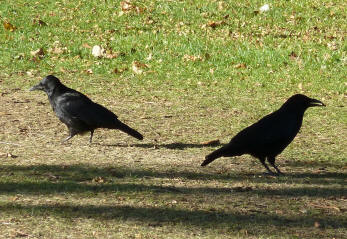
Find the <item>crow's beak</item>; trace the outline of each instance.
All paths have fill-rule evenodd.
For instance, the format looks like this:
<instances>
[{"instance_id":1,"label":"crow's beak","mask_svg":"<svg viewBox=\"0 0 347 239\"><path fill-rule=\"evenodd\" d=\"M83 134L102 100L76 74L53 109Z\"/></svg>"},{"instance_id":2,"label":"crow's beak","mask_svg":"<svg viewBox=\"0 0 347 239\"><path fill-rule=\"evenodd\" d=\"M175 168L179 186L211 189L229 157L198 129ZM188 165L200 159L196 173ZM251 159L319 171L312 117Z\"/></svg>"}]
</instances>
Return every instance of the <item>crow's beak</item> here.
<instances>
[{"instance_id":1,"label":"crow's beak","mask_svg":"<svg viewBox=\"0 0 347 239\"><path fill-rule=\"evenodd\" d=\"M38 84L34 86L29 89L29 91L40 90L44 90L41 84Z\"/></svg>"},{"instance_id":2,"label":"crow's beak","mask_svg":"<svg viewBox=\"0 0 347 239\"><path fill-rule=\"evenodd\" d=\"M321 106L327 106L322 102L320 101L315 99L311 99L309 107L310 105L310 107Z\"/></svg>"}]
</instances>

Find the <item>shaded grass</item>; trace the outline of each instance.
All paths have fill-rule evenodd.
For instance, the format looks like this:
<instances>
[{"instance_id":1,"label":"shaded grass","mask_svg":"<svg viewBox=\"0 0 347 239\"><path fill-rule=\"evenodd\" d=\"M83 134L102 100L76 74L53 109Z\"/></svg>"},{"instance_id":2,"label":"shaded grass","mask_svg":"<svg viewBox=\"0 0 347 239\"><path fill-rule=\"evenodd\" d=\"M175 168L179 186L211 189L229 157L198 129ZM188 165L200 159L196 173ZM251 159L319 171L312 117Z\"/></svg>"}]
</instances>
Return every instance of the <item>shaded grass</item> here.
<instances>
[{"instance_id":1,"label":"shaded grass","mask_svg":"<svg viewBox=\"0 0 347 239\"><path fill-rule=\"evenodd\" d=\"M263 14L255 12L264 2L257 1L131 1L137 8L121 14L120 1L41 1L31 2L19 0L0 3L1 22L8 21L18 29L11 32L0 26L0 229L2 238L26 237L31 238L346 238L346 232L346 119L346 46L345 1L269 1L272 10ZM277 162L286 175L278 178L264 176L262 167L258 161L247 156L218 160L206 168L199 167L205 155L225 143L240 130L276 109L293 93L303 93L323 101L328 106L324 109L309 109L306 113L301 131L292 144L278 157ZM67 85L82 92L113 111L125 122L144 134L145 142L138 142L117 131L96 130L93 145L88 145L88 136L77 136L67 144L60 143L67 134L66 128L55 117L44 94L32 94L25 91L44 76L55 73ZM115 59L93 58L90 47L98 45L119 55ZM132 68L134 60L148 65L142 74L136 74ZM201 143L220 138L220 144L208 148ZM30 52L41 48L45 51L43 57L33 57ZM39 19L48 25L38 24Z\"/></svg>"}]
</instances>

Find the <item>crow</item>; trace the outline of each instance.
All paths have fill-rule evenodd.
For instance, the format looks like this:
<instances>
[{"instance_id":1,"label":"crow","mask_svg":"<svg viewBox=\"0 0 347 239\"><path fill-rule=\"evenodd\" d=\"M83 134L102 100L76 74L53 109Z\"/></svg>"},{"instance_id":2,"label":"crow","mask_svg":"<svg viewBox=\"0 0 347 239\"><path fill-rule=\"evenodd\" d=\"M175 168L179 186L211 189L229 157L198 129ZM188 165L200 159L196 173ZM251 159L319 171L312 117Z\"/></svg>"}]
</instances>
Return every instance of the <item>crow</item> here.
<instances>
[{"instance_id":1,"label":"crow","mask_svg":"<svg viewBox=\"0 0 347 239\"><path fill-rule=\"evenodd\" d=\"M90 131L90 144L92 141L93 134L95 129L99 128L118 129L142 141L143 136L138 132L120 121L115 114L106 108L94 102L83 94L75 90L69 88L62 84L58 78L52 75L49 75L44 78L36 85L29 89L30 91L39 90L46 92L50 103L58 119L66 125L69 131L69 135L63 142L67 141L77 134L83 134Z\"/></svg>"},{"instance_id":2,"label":"crow","mask_svg":"<svg viewBox=\"0 0 347 239\"><path fill-rule=\"evenodd\" d=\"M259 159L262 164L267 170L270 175L275 175L282 174L282 173L275 164L275 157L279 154L290 144L300 130L302 124L304 113L309 107L320 106L325 106L325 104L318 100L310 98L301 94L297 94L292 96L276 111L264 117L257 122L241 131L235 136L231 140L229 143L206 156L201 166L205 166L207 165L216 159L223 156L226 157L240 156L244 154L249 154L254 157ZM271 171L265 162L266 159L274 167L278 174L276 174Z\"/></svg>"}]
</instances>

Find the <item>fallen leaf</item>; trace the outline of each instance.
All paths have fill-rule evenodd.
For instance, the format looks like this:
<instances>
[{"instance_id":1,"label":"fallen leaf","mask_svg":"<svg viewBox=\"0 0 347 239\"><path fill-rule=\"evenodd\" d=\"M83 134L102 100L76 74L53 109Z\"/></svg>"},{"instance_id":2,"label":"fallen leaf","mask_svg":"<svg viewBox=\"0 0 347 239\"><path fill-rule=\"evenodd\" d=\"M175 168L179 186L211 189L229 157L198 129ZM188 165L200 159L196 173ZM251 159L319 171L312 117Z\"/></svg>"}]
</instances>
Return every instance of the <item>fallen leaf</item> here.
<instances>
[{"instance_id":1,"label":"fallen leaf","mask_svg":"<svg viewBox=\"0 0 347 239\"><path fill-rule=\"evenodd\" d=\"M299 83L298 86L298 87L301 91L303 88L302 83Z\"/></svg>"},{"instance_id":2,"label":"fallen leaf","mask_svg":"<svg viewBox=\"0 0 347 239\"><path fill-rule=\"evenodd\" d=\"M14 236L17 237L28 237L29 235L29 234L18 231L17 231Z\"/></svg>"},{"instance_id":3,"label":"fallen leaf","mask_svg":"<svg viewBox=\"0 0 347 239\"><path fill-rule=\"evenodd\" d=\"M297 55L293 50L289 55L291 59L294 59L298 57Z\"/></svg>"},{"instance_id":4,"label":"fallen leaf","mask_svg":"<svg viewBox=\"0 0 347 239\"><path fill-rule=\"evenodd\" d=\"M103 54L104 57L108 59L112 59L116 58L120 55L119 52L117 52L113 53L112 50L107 50L109 51L105 51L107 52Z\"/></svg>"},{"instance_id":5,"label":"fallen leaf","mask_svg":"<svg viewBox=\"0 0 347 239\"><path fill-rule=\"evenodd\" d=\"M67 50L67 47L63 47L61 43L59 41L55 41L52 45L52 47L47 50L47 52L59 55L60 54L67 52L68 48Z\"/></svg>"},{"instance_id":6,"label":"fallen leaf","mask_svg":"<svg viewBox=\"0 0 347 239\"><path fill-rule=\"evenodd\" d=\"M33 22L35 24L37 24L41 26L47 26L47 23L46 23L40 19L34 19Z\"/></svg>"},{"instance_id":7,"label":"fallen leaf","mask_svg":"<svg viewBox=\"0 0 347 239\"><path fill-rule=\"evenodd\" d=\"M319 228L321 227L321 224L317 221L314 222L314 227Z\"/></svg>"},{"instance_id":8,"label":"fallen leaf","mask_svg":"<svg viewBox=\"0 0 347 239\"><path fill-rule=\"evenodd\" d=\"M94 45L92 49L92 55L95 57L101 57L103 53L104 49L98 45Z\"/></svg>"},{"instance_id":9,"label":"fallen leaf","mask_svg":"<svg viewBox=\"0 0 347 239\"><path fill-rule=\"evenodd\" d=\"M216 21L211 21L206 25L214 29L217 27L222 25L226 23L224 21L220 21L214 22Z\"/></svg>"},{"instance_id":10,"label":"fallen leaf","mask_svg":"<svg viewBox=\"0 0 347 239\"><path fill-rule=\"evenodd\" d=\"M183 60L186 61L193 61L202 60L202 57L199 55L197 56L185 54L183 57Z\"/></svg>"},{"instance_id":11,"label":"fallen leaf","mask_svg":"<svg viewBox=\"0 0 347 239\"><path fill-rule=\"evenodd\" d=\"M19 195L17 195L13 197L12 200L13 201L18 201L16 200L20 199Z\"/></svg>"},{"instance_id":12,"label":"fallen leaf","mask_svg":"<svg viewBox=\"0 0 347 239\"><path fill-rule=\"evenodd\" d=\"M138 61L133 61L132 66L132 70L137 74L141 74L143 73L143 69L146 68L148 68L148 65L145 64Z\"/></svg>"},{"instance_id":13,"label":"fallen leaf","mask_svg":"<svg viewBox=\"0 0 347 239\"><path fill-rule=\"evenodd\" d=\"M43 48L40 48L34 51L31 51L30 53L32 56L42 58L45 54Z\"/></svg>"},{"instance_id":14,"label":"fallen leaf","mask_svg":"<svg viewBox=\"0 0 347 239\"><path fill-rule=\"evenodd\" d=\"M325 205L312 204L310 205L317 208L328 209L332 209L338 211L336 212L341 212L341 209L335 206Z\"/></svg>"},{"instance_id":15,"label":"fallen leaf","mask_svg":"<svg viewBox=\"0 0 347 239\"><path fill-rule=\"evenodd\" d=\"M8 30L12 32L17 29L16 27L9 22L5 21L4 20L3 25L6 30Z\"/></svg>"},{"instance_id":16,"label":"fallen leaf","mask_svg":"<svg viewBox=\"0 0 347 239\"><path fill-rule=\"evenodd\" d=\"M119 16L120 16L127 12L134 11L139 14L140 13L144 11L144 8L141 8L135 5L129 1L122 1L121 3L120 1L120 6L122 10L119 14Z\"/></svg>"},{"instance_id":17,"label":"fallen leaf","mask_svg":"<svg viewBox=\"0 0 347 239\"><path fill-rule=\"evenodd\" d=\"M88 69L87 68L86 73L90 74L94 74L93 73L92 69Z\"/></svg>"},{"instance_id":18,"label":"fallen leaf","mask_svg":"<svg viewBox=\"0 0 347 239\"><path fill-rule=\"evenodd\" d=\"M19 53L18 55L14 57L14 59L19 60L23 59L25 55L24 53Z\"/></svg>"},{"instance_id":19,"label":"fallen leaf","mask_svg":"<svg viewBox=\"0 0 347 239\"><path fill-rule=\"evenodd\" d=\"M147 58L145 59L149 61L152 59L152 53L151 52Z\"/></svg>"},{"instance_id":20,"label":"fallen leaf","mask_svg":"<svg viewBox=\"0 0 347 239\"><path fill-rule=\"evenodd\" d=\"M116 67L113 71L113 73L117 74L121 73Z\"/></svg>"},{"instance_id":21,"label":"fallen leaf","mask_svg":"<svg viewBox=\"0 0 347 239\"><path fill-rule=\"evenodd\" d=\"M270 8L269 4L265 4L259 8L260 13L269 11L270 9Z\"/></svg>"},{"instance_id":22,"label":"fallen leaf","mask_svg":"<svg viewBox=\"0 0 347 239\"><path fill-rule=\"evenodd\" d=\"M241 68L246 68L246 64L242 63L238 63L240 64L237 64L233 67L238 69Z\"/></svg>"},{"instance_id":23,"label":"fallen leaf","mask_svg":"<svg viewBox=\"0 0 347 239\"><path fill-rule=\"evenodd\" d=\"M7 157L12 158L17 158L19 156L15 155L11 154L12 153L7 153Z\"/></svg>"},{"instance_id":24,"label":"fallen leaf","mask_svg":"<svg viewBox=\"0 0 347 239\"><path fill-rule=\"evenodd\" d=\"M201 145L208 146L219 145L220 143L219 139L215 139L217 140L213 140L202 142Z\"/></svg>"},{"instance_id":25,"label":"fallen leaf","mask_svg":"<svg viewBox=\"0 0 347 239\"><path fill-rule=\"evenodd\" d=\"M218 10L221 11L225 9L225 2L223 1L219 1L218 4Z\"/></svg>"},{"instance_id":26,"label":"fallen leaf","mask_svg":"<svg viewBox=\"0 0 347 239\"><path fill-rule=\"evenodd\" d=\"M35 74L34 70L30 70L25 73L30 77L34 77L36 73Z\"/></svg>"},{"instance_id":27,"label":"fallen leaf","mask_svg":"<svg viewBox=\"0 0 347 239\"><path fill-rule=\"evenodd\" d=\"M128 68L126 67L124 68L115 68L113 71L113 73L118 74L122 73L128 70Z\"/></svg>"},{"instance_id":28,"label":"fallen leaf","mask_svg":"<svg viewBox=\"0 0 347 239\"><path fill-rule=\"evenodd\" d=\"M91 48L89 49L93 48L89 45L90 44L84 43L81 45L85 48Z\"/></svg>"},{"instance_id":29,"label":"fallen leaf","mask_svg":"<svg viewBox=\"0 0 347 239\"><path fill-rule=\"evenodd\" d=\"M92 182L99 183L105 183L106 181L107 180L103 177L99 176L94 178L93 177Z\"/></svg>"},{"instance_id":30,"label":"fallen leaf","mask_svg":"<svg viewBox=\"0 0 347 239\"><path fill-rule=\"evenodd\" d=\"M134 8L134 4L133 6L129 1L123 1L121 2L120 3L120 4L122 11L129 11Z\"/></svg>"}]
</instances>

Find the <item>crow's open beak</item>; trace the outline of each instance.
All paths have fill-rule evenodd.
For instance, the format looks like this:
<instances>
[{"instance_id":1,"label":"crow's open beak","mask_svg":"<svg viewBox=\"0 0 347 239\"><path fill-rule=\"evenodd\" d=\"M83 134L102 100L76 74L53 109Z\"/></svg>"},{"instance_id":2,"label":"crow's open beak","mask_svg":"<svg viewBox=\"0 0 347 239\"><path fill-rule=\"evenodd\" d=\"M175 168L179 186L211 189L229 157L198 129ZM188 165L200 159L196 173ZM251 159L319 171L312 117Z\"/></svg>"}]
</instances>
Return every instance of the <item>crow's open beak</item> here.
<instances>
[{"instance_id":1,"label":"crow's open beak","mask_svg":"<svg viewBox=\"0 0 347 239\"><path fill-rule=\"evenodd\" d=\"M327 106L322 102L320 101L315 99L311 99L310 103L310 107L321 106Z\"/></svg>"},{"instance_id":2,"label":"crow's open beak","mask_svg":"<svg viewBox=\"0 0 347 239\"><path fill-rule=\"evenodd\" d=\"M43 90L43 88L41 84L38 84L34 86L29 89L29 91L39 90Z\"/></svg>"}]
</instances>

